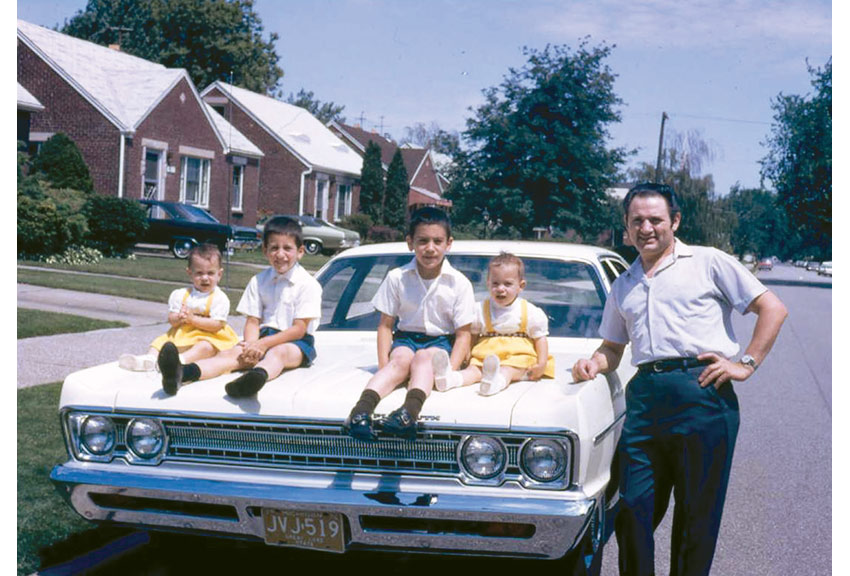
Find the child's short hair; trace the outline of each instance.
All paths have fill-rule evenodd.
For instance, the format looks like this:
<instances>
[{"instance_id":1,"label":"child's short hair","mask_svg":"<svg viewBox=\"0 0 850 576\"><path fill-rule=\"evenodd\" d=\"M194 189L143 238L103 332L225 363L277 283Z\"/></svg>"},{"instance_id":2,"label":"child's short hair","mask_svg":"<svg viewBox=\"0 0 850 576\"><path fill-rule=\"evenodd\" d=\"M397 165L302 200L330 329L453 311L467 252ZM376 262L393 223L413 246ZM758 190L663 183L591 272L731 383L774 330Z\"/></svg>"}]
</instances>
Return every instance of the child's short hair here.
<instances>
[{"instance_id":1,"label":"child's short hair","mask_svg":"<svg viewBox=\"0 0 850 576\"><path fill-rule=\"evenodd\" d=\"M217 260L219 268L221 266L222 258L221 252L215 244L207 243L203 243L193 247L189 252L187 259L187 267L191 267L194 258L212 261Z\"/></svg>"},{"instance_id":2,"label":"child's short hair","mask_svg":"<svg viewBox=\"0 0 850 576\"><path fill-rule=\"evenodd\" d=\"M496 267L507 266L516 266L520 280L525 280L524 262L520 258L512 254L504 251L491 259L488 266L488 276L489 274L489 270Z\"/></svg>"},{"instance_id":3,"label":"child's short hair","mask_svg":"<svg viewBox=\"0 0 850 576\"><path fill-rule=\"evenodd\" d=\"M300 222L296 219L288 216L276 216L265 223L263 231L263 246L267 246L271 236L277 234L289 236L295 241L296 247L300 248L303 244L302 229Z\"/></svg>"},{"instance_id":4,"label":"child's short hair","mask_svg":"<svg viewBox=\"0 0 850 576\"><path fill-rule=\"evenodd\" d=\"M442 226L445 230L447 237L451 238L451 222L448 214L444 211L435 207L428 206L415 210L411 215L408 228L408 237L413 237L418 226L423 225L437 224Z\"/></svg>"}]
</instances>

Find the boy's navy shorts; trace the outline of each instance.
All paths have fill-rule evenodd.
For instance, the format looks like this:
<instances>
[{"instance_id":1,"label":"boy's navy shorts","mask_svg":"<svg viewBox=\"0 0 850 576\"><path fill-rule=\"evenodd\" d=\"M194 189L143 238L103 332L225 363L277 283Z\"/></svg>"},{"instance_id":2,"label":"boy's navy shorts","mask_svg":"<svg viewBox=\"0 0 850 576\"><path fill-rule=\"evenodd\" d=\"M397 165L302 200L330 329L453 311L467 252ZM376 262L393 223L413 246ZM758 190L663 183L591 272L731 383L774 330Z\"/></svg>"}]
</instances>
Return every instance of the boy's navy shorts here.
<instances>
[{"instance_id":1,"label":"boy's navy shorts","mask_svg":"<svg viewBox=\"0 0 850 576\"><path fill-rule=\"evenodd\" d=\"M301 339L289 342L299 348L302 353L302 361L299 367L310 367L315 360L317 356L316 350L314 344L314 337L310 334L306 334ZM266 326L260 329L259 336L261 338L273 335L282 331Z\"/></svg>"},{"instance_id":2,"label":"boy's navy shorts","mask_svg":"<svg viewBox=\"0 0 850 576\"><path fill-rule=\"evenodd\" d=\"M423 349L435 347L445 349L450 355L455 338L453 334L448 335L430 336L426 334L415 332L397 331L393 333L393 341L391 347L391 351L396 348L402 346L411 349L414 353Z\"/></svg>"}]
</instances>

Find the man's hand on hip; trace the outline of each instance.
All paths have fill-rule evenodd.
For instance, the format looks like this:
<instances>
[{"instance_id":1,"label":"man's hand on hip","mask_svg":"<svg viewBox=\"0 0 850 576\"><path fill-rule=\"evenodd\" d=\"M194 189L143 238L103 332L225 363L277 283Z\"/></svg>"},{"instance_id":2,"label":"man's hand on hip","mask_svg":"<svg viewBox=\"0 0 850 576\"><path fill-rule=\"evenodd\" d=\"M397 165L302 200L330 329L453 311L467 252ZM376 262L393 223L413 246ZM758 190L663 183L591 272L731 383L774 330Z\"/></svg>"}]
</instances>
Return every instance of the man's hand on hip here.
<instances>
[{"instance_id":1,"label":"man's hand on hip","mask_svg":"<svg viewBox=\"0 0 850 576\"><path fill-rule=\"evenodd\" d=\"M707 365L698 378L699 383L703 388L713 384L715 388L719 388L729 380L740 381L746 380L754 371L753 369L740 363L725 358L715 353L702 353L698 357L699 360L710 360L711 364Z\"/></svg>"}]
</instances>

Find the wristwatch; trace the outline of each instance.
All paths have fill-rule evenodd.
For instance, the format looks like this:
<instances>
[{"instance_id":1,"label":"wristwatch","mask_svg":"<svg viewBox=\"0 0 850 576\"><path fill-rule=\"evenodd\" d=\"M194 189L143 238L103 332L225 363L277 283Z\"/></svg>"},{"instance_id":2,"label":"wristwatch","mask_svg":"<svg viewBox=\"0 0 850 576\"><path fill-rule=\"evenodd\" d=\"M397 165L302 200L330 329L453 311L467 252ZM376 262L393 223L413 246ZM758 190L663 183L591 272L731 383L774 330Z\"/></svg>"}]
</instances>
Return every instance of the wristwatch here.
<instances>
[{"instance_id":1,"label":"wristwatch","mask_svg":"<svg viewBox=\"0 0 850 576\"><path fill-rule=\"evenodd\" d=\"M754 357L748 354L744 354L739 361L743 365L751 367L755 371L758 366L756 362Z\"/></svg>"}]
</instances>

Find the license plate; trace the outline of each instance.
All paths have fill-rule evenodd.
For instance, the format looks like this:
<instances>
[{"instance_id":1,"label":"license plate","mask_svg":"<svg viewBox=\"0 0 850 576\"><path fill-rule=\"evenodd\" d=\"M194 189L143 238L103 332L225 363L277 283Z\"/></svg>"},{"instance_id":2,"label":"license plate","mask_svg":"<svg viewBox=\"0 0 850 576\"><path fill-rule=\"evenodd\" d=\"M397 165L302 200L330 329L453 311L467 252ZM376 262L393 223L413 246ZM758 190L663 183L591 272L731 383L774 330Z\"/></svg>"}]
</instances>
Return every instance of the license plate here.
<instances>
[{"instance_id":1,"label":"license plate","mask_svg":"<svg viewBox=\"0 0 850 576\"><path fill-rule=\"evenodd\" d=\"M307 548L338 552L345 552L345 543L342 514L341 513L280 510L263 508L262 512L265 542L269 544Z\"/></svg>"}]
</instances>

